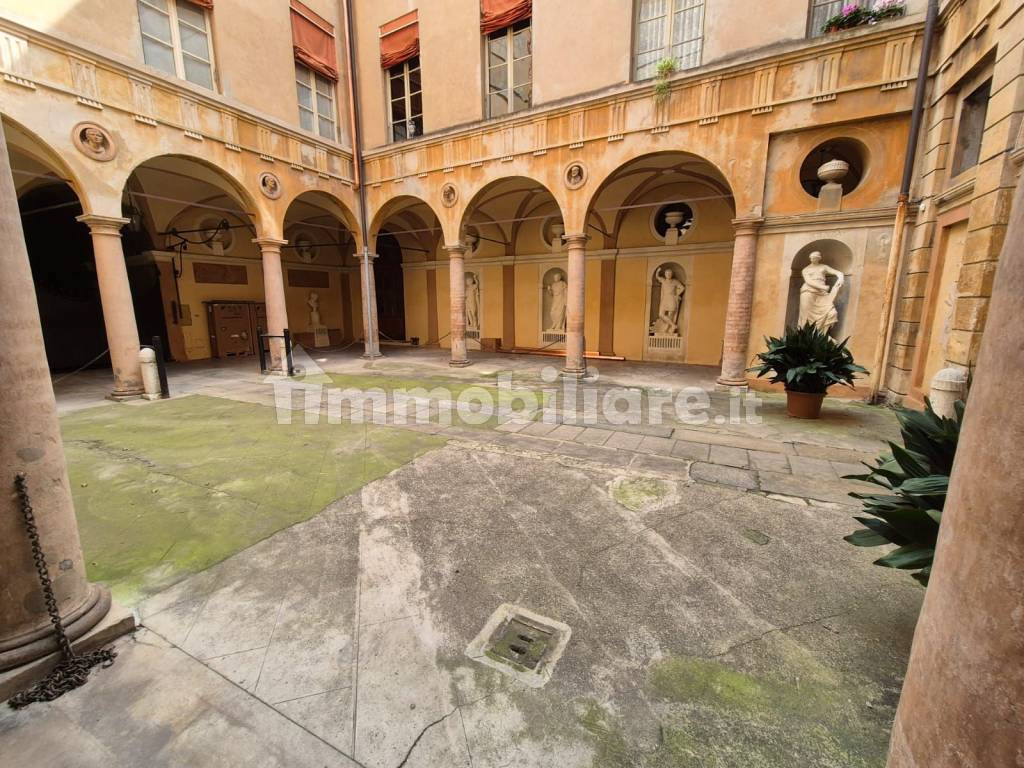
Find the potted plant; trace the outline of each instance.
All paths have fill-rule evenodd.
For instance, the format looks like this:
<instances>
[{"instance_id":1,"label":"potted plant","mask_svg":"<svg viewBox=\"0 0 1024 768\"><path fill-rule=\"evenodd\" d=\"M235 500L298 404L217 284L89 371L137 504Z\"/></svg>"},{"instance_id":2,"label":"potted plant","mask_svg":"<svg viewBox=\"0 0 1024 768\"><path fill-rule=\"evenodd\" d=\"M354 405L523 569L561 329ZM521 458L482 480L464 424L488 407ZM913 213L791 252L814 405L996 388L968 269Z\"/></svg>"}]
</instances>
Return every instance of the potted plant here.
<instances>
[{"instance_id":1,"label":"potted plant","mask_svg":"<svg viewBox=\"0 0 1024 768\"><path fill-rule=\"evenodd\" d=\"M765 339L767 350L756 355L760 364L747 369L757 373L758 378L771 374L771 383L783 383L787 394L787 413L796 418L814 419L819 417L822 403L828 388L836 384L852 386L856 375L867 373L866 369L856 364L847 346L848 339L838 343L813 323L808 323L801 327L789 327L781 338L769 337Z\"/></svg>"}]
</instances>

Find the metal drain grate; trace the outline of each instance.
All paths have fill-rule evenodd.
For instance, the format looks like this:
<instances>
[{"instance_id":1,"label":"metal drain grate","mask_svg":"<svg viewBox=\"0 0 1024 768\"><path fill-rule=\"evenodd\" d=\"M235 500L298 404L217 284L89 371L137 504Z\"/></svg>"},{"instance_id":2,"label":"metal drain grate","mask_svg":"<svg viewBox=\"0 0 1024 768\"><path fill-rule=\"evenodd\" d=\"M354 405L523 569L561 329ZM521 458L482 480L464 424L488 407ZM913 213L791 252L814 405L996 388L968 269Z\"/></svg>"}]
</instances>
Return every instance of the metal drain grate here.
<instances>
[{"instance_id":1,"label":"metal drain grate","mask_svg":"<svg viewBox=\"0 0 1024 768\"><path fill-rule=\"evenodd\" d=\"M544 659L551 646L554 631L529 622L517 616L509 619L492 638L488 654L493 657L506 660L531 670L536 669Z\"/></svg>"},{"instance_id":2,"label":"metal drain grate","mask_svg":"<svg viewBox=\"0 0 1024 768\"><path fill-rule=\"evenodd\" d=\"M556 664L564 652L571 636L571 630L566 624L534 613L519 606L504 603L490 618L484 627L466 650L466 655L475 661L498 670L532 687L541 687L550 679Z\"/></svg>"}]
</instances>

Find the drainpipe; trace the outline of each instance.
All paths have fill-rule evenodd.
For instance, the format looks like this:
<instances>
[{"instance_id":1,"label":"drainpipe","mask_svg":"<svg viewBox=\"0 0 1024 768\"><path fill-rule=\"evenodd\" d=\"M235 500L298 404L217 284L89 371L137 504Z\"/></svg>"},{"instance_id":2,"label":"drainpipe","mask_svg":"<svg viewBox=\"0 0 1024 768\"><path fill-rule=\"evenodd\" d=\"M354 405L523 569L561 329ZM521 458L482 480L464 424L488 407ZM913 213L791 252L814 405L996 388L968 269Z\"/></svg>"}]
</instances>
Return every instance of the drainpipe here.
<instances>
[{"instance_id":1,"label":"drainpipe","mask_svg":"<svg viewBox=\"0 0 1024 768\"><path fill-rule=\"evenodd\" d=\"M874 403L878 401L884 380L895 326L893 308L899 272L901 267L910 189L912 183L924 109L928 72L938 15L938 0L929 0L926 17L922 50L916 82L914 99L902 178L899 192L893 236L890 249L882 309L878 333L884 340L876 353L872 372L869 402Z\"/></svg>"},{"instance_id":2,"label":"drainpipe","mask_svg":"<svg viewBox=\"0 0 1024 768\"><path fill-rule=\"evenodd\" d=\"M350 130L352 138L354 183L359 193L359 222L362 244L361 260L362 290L364 309L364 358L373 358L380 357L375 300L375 291L370 290L373 263L368 244L369 233L366 191L363 181L365 177L365 168L362 150L361 121L358 113L359 93L357 79L353 0L343 0L345 11L345 30L349 69L348 83Z\"/></svg>"}]
</instances>

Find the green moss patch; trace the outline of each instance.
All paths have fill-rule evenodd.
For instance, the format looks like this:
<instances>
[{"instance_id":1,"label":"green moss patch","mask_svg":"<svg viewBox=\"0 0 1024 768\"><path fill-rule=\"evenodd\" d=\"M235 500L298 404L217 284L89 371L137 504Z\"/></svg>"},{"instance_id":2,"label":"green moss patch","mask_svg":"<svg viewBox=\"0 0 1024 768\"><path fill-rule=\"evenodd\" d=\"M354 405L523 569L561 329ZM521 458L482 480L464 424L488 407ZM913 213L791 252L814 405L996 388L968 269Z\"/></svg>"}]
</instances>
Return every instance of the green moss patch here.
<instances>
[{"instance_id":1,"label":"green moss patch","mask_svg":"<svg viewBox=\"0 0 1024 768\"><path fill-rule=\"evenodd\" d=\"M335 500L349 494L425 452L444 443L443 439L414 431L358 424L304 425L299 413L292 424L278 424L274 408L199 395L138 406L105 407L70 413L61 422L78 521L90 579L107 583L121 602L132 603L208 567L290 525L308 519Z\"/></svg>"}]
</instances>

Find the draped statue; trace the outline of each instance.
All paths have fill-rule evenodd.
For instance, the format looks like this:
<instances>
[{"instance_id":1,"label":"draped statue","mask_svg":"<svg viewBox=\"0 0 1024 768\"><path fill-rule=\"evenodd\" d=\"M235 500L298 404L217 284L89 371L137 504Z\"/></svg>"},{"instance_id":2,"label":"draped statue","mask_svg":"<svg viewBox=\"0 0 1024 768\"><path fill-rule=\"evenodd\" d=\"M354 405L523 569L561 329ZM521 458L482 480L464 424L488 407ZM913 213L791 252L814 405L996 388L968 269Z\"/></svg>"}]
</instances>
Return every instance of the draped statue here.
<instances>
[{"instance_id":1,"label":"draped statue","mask_svg":"<svg viewBox=\"0 0 1024 768\"><path fill-rule=\"evenodd\" d=\"M815 251L809 255L810 264L802 270L803 285L800 290L799 317L798 323L801 327L810 322L827 334L838 321L838 314L835 305L837 294L844 284L845 279L843 273L823 263L821 252ZM827 282L827 275L835 276L835 282L830 288Z\"/></svg>"},{"instance_id":2,"label":"draped statue","mask_svg":"<svg viewBox=\"0 0 1024 768\"><path fill-rule=\"evenodd\" d=\"M654 278L660 283L660 296L658 312L658 316L654 324L654 332L659 335L679 336L679 313L683 295L685 291L685 285L675 277L672 269L667 268L663 269L655 270Z\"/></svg>"},{"instance_id":3,"label":"draped statue","mask_svg":"<svg viewBox=\"0 0 1024 768\"><path fill-rule=\"evenodd\" d=\"M555 272L550 285L546 289L552 298L549 313L549 327L545 330L554 331L565 331L566 325L567 285L560 272Z\"/></svg>"}]
</instances>

